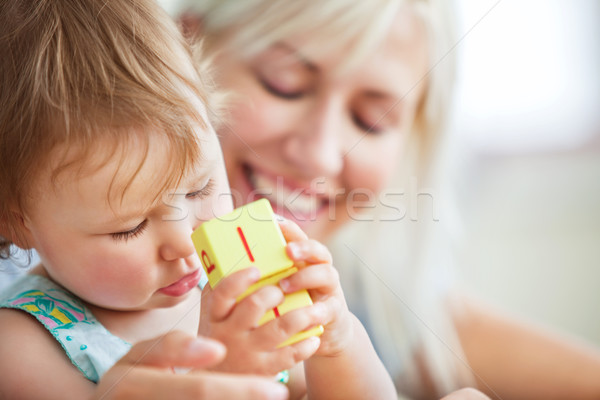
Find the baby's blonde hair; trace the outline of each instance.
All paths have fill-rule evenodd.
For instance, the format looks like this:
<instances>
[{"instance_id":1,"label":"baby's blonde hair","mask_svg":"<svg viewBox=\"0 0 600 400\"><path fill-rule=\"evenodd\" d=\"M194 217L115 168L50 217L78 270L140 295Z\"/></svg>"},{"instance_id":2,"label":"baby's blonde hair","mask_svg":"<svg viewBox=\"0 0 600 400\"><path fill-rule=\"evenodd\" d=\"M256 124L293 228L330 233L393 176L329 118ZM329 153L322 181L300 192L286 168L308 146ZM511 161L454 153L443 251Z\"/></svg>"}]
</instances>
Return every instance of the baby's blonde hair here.
<instances>
[{"instance_id":1,"label":"baby's blonde hair","mask_svg":"<svg viewBox=\"0 0 600 400\"><path fill-rule=\"evenodd\" d=\"M48 168L49 154L57 147L83 149L76 160L65 158L55 171L76 165L80 166L105 143L132 145L137 143L148 150L149 134L139 132L150 130L164 135L168 139L169 168L156 181L156 196L179 181L184 173L201 159L200 137L196 131L210 126L197 103L209 104L210 85L172 19L153 1L139 0L106 1L102 0L41 0L35 1L5 0L0 3L0 88L0 223L0 258L9 257L9 247L17 234L18 216L26 212L31 186L41 172ZM130 184L137 170L124 180Z\"/></svg>"}]
</instances>

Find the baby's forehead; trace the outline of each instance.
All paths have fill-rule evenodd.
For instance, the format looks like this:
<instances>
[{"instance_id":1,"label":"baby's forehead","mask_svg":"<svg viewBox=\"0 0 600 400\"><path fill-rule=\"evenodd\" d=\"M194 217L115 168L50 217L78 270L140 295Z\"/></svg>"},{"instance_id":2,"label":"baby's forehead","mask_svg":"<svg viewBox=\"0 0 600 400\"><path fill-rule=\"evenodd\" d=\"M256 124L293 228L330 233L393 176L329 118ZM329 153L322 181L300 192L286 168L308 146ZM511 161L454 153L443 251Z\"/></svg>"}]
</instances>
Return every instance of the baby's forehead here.
<instances>
[{"instance_id":1,"label":"baby's forehead","mask_svg":"<svg viewBox=\"0 0 600 400\"><path fill-rule=\"evenodd\" d=\"M150 205L158 200L169 191L175 190L180 186L200 175L210 166L209 154L204 154L210 147L201 145L210 143L210 135L204 135L188 145L208 147L200 151L202 156L195 159L188 154L182 153L182 147L161 133L140 129L136 134L99 138L86 143L57 145L49 155L48 166L43 173L38 186L40 190L61 191L71 196L92 192L110 204L123 204L129 202L138 202Z\"/></svg>"}]
</instances>

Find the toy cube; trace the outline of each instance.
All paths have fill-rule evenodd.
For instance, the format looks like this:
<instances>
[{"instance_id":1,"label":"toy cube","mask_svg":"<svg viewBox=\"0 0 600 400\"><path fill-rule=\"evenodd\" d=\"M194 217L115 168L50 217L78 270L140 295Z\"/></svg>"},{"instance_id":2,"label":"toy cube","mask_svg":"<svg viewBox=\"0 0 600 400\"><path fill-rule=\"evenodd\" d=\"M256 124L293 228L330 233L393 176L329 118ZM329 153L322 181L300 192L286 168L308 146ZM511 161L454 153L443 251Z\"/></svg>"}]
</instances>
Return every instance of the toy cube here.
<instances>
[{"instance_id":1,"label":"toy cube","mask_svg":"<svg viewBox=\"0 0 600 400\"><path fill-rule=\"evenodd\" d=\"M288 257L285 251L286 242L276 221L270 204L265 198L239 208L228 214L205 222L192 233L192 240L201 260L212 288L224 277L234 272L250 266L257 266L261 272L261 279L275 274L291 267L294 263Z\"/></svg>"},{"instance_id":2,"label":"toy cube","mask_svg":"<svg viewBox=\"0 0 600 400\"><path fill-rule=\"evenodd\" d=\"M203 223L192 235L194 245L200 257L210 285L214 288L222 278L232 273L250 266L255 266L261 271L261 279L247 289L245 293L238 297L238 302L261 287L268 285L277 285L280 280L296 272L298 268L292 268L294 262L289 259L285 251L286 242L276 221L270 204L265 198L239 208L228 214ZM312 300L305 289L286 295L283 303L268 312L258 321L259 326L292 310L312 305ZM323 332L323 326L317 326L294 335L278 346L280 347L292 344Z\"/></svg>"}]
</instances>

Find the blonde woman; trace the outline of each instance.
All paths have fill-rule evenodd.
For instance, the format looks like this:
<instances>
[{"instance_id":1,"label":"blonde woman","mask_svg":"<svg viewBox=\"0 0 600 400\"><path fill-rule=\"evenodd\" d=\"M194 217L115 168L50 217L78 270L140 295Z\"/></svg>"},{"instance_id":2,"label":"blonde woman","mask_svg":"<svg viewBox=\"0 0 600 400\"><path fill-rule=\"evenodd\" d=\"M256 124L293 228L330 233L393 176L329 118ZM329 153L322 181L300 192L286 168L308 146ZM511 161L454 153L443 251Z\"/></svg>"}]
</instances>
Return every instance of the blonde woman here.
<instances>
[{"instance_id":1,"label":"blonde woman","mask_svg":"<svg viewBox=\"0 0 600 400\"><path fill-rule=\"evenodd\" d=\"M342 0L272 1L186 0L173 9L190 36L201 35L214 62L217 83L231 94L228 121L219 132L235 205L266 196L278 212L297 222L312 237L328 241L334 251L334 263L339 270L351 310L362 319L401 392L420 398L432 398L472 384L496 398L599 398L599 353L579 348L499 316L451 293L451 242L448 233L451 215L445 201L431 188L437 187L436 170L454 78L452 4L445 0L417 1L385 0L363 1Z\"/></svg>"}]
</instances>

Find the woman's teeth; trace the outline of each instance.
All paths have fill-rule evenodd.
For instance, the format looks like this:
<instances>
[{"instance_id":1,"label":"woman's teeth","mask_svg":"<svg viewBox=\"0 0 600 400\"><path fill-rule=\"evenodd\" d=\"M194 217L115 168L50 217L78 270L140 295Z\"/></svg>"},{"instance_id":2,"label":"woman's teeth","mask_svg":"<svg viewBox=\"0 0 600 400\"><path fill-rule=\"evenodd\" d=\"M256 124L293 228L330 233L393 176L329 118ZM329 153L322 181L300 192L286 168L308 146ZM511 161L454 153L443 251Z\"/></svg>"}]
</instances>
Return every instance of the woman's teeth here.
<instances>
[{"instance_id":1,"label":"woman's teeth","mask_svg":"<svg viewBox=\"0 0 600 400\"><path fill-rule=\"evenodd\" d=\"M308 196L302 188L292 189L283 184L283 179L279 176L274 180L267 176L249 170L248 177L253 187L256 194L264 197L278 208L282 207L286 210L298 217L301 215L306 216L315 214L323 204L323 200L315 194ZM276 208L275 212L279 212Z\"/></svg>"}]
</instances>

